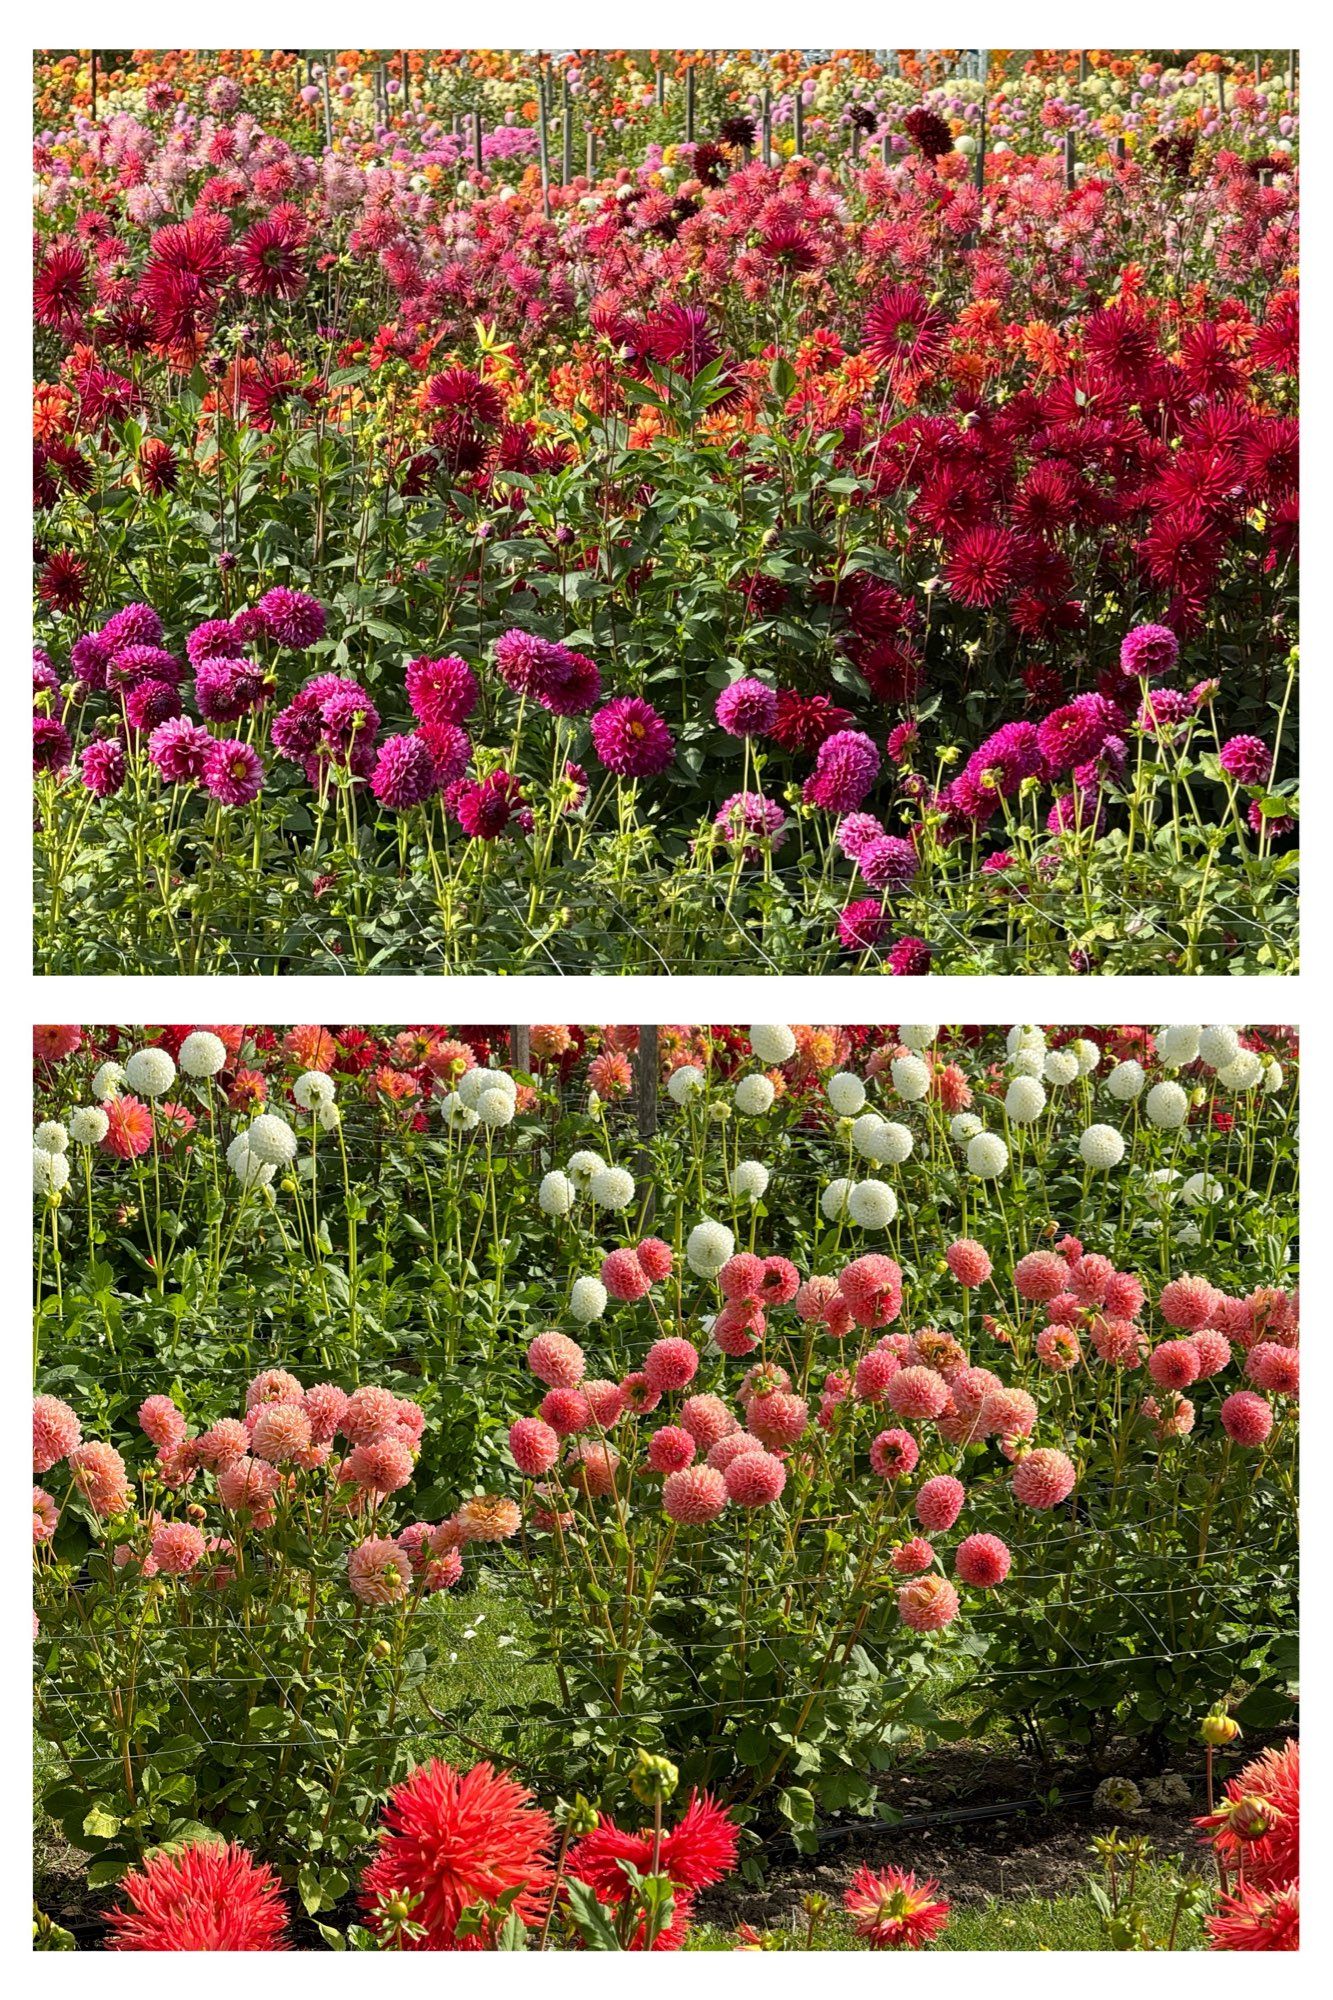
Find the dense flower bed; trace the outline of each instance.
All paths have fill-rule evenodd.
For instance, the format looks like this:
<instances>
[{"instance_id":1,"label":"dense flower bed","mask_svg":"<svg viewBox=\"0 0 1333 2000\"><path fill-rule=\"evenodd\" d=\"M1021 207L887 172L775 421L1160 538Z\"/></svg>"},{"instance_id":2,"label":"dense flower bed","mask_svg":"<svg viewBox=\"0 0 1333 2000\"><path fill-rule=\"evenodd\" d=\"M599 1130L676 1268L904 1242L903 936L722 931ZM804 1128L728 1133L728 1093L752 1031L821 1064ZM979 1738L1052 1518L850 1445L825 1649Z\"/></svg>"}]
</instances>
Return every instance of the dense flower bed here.
<instances>
[{"instance_id":1,"label":"dense flower bed","mask_svg":"<svg viewBox=\"0 0 1333 2000\"><path fill-rule=\"evenodd\" d=\"M648 1750L756 1826L785 1824L801 1842L829 1812L874 1810L877 1778L913 1731L956 1733L951 1704L980 1702L1034 1752L1097 1754L1124 1729L1164 1752L1228 1703L1248 1730L1287 1720L1294 1676L1296 1411L1299 1374L1292 1135L1296 1041L1288 1030L727 1027L644 1030L542 1024L515 1061L508 1030L470 1027L37 1031L35 1472L43 1727L66 1761L52 1810L111 1863L195 1819L289 1867L306 1853L312 1908L337 1898L365 1838L355 1799L399 1780L412 1753L412 1706L444 1638L440 1601L481 1581L525 1611L523 1650L544 1691L486 1723L535 1782L596 1793ZM222 1637L240 1614L252 1659L242 1684L218 1677ZM301 1808L267 1781L274 1766L303 1772ZM470 1741L468 1699L441 1723ZM186 1736L172 1689L192 1689Z\"/></svg>"},{"instance_id":2,"label":"dense flower bed","mask_svg":"<svg viewBox=\"0 0 1333 2000\"><path fill-rule=\"evenodd\" d=\"M985 80L947 79L945 62L663 60L664 93L628 59L431 61L417 50L394 76L349 54L335 66L147 56L104 77L94 122L86 64L38 71L35 480L39 646L34 671L41 964L61 970L481 966L624 970L750 964L767 968L1281 970L1293 964L1297 359L1295 108L1282 67L1250 58L997 60Z\"/></svg>"}]
</instances>

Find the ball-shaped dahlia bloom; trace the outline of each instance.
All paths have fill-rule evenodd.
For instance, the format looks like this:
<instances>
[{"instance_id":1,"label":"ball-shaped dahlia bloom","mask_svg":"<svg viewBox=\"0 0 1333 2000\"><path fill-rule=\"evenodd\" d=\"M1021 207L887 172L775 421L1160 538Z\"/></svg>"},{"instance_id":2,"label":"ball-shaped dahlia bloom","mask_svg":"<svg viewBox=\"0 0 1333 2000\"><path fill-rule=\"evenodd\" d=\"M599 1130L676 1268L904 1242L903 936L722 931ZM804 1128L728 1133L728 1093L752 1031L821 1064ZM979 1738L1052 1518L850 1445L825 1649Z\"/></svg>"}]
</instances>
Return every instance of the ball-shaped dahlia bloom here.
<instances>
[{"instance_id":1,"label":"ball-shaped dahlia bloom","mask_svg":"<svg viewBox=\"0 0 1333 2000\"><path fill-rule=\"evenodd\" d=\"M718 723L728 734L741 738L767 736L771 731L778 715L778 697L774 689L755 678L741 678L723 689L716 699L715 712Z\"/></svg>"},{"instance_id":2,"label":"ball-shaped dahlia bloom","mask_svg":"<svg viewBox=\"0 0 1333 2000\"><path fill-rule=\"evenodd\" d=\"M917 1493L914 1508L917 1520L929 1533L943 1533L952 1528L961 1513L966 1497L965 1489L960 1481L950 1475L939 1475L926 1481Z\"/></svg>"},{"instance_id":3,"label":"ball-shaped dahlia bloom","mask_svg":"<svg viewBox=\"0 0 1333 2000\"><path fill-rule=\"evenodd\" d=\"M942 1630L958 1615L959 1601L956 1588L940 1574L926 1574L903 1586L898 1593L898 1607L902 1622L915 1631L924 1633Z\"/></svg>"},{"instance_id":4,"label":"ball-shaped dahlia bloom","mask_svg":"<svg viewBox=\"0 0 1333 2000\"><path fill-rule=\"evenodd\" d=\"M692 1526L706 1525L719 1517L728 1504L728 1494L724 1476L707 1464L690 1466L670 1473L663 1484L662 1507L669 1518L681 1525Z\"/></svg>"},{"instance_id":5,"label":"ball-shaped dahlia bloom","mask_svg":"<svg viewBox=\"0 0 1333 2000\"><path fill-rule=\"evenodd\" d=\"M1016 1463L1011 1478L1011 1486L1015 1496L1023 1505L1039 1510L1049 1510L1061 1504L1073 1490L1076 1480L1076 1468L1064 1452L1052 1448L1038 1448L1028 1453Z\"/></svg>"},{"instance_id":6,"label":"ball-shaped dahlia bloom","mask_svg":"<svg viewBox=\"0 0 1333 2000\"><path fill-rule=\"evenodd\" d=\"M992 1261L984 1247L972 1239L960 1238L951 1244L945 1251L946 1263L955 1280L966 1289L974 1288L986 1282L992 1274Z\"/></svg>"},{"instance_id":7,"label":"ball-shaped dahlia bloom","mask_svg":"<svg viewBox=\"0 0 1333 2000\"><path fill-rule=\"evenodd\" d=\"M1245 1448L1258 1448L1266 1442L1272 1430L1274 1420L1271 1406L1263 1397L1250 1391L1238 1391L1225 1399L1221 1406L1220 1417L1226 1436L1235 1443Z\"/></svg>"},{"instance_id":8,"label":"ball-shaped dahlia bloom","mask_svg":"<svg viewBox=\"0 0 1333 2000\"><path fill-rule=\"evenodd\" d=\"M722 1473L729 1499L738 1505L750 1509L771 1505L780 1497L785 1487L787 1474L783 1461L766 1450L737 1454Z\"/></svg>"},{"instance_id":9,"label":"ball-shaped dahlia bloom","mask_svg":"<svg viewBox=\"0 0 1333 2000\"><path fill-rule=\"evenodd\" d=\"M549 1331L538 1335L530 1344L527 1353L527 1362L532 1373L551 1388L576 1388L586 1373L586 1357L578 1343L557 1331Z\"/></svg>"},{"instance_id":10,"label":"ball-shaped dahlia bloom","mask_svg":"<svg viewBox=\"0 0 1333 2000\"><path fill-rule=\"evenodd\" d=\"M526 1477L532 1479L541 1478L554 1467L559 1457L560 1441L556 1430L539 1418L521 1418L511 1425L509 1436L510 1452L519 1471Z\"/></svg>"},{"instance_id":11,"label":"ball-shaped dahlia bloom","mask_svg":"<svg viewBox=\"0 0 1333 2000\"><path fill-rule=\"evenodd\" d=\"M993 1588L1005 1580L1011 1568L1012 1557L1007 1545L997 1536L985 1532L966 1537L958 1546L954 1557L955 1574L965 1583L973 1587L985 1589Z\"/></svg>"}]
</instances>

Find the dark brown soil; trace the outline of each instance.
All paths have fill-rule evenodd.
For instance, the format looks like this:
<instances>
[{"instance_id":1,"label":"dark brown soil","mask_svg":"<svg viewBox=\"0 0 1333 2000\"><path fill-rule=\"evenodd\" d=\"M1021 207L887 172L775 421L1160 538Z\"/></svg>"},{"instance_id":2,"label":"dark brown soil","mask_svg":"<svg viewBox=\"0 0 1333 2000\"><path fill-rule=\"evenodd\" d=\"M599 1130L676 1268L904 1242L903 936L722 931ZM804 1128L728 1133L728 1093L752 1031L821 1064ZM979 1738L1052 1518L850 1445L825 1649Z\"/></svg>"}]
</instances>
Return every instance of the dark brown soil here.
<instances>
[{"instance_id":1,"label":"dark brown soil","mask_svg":"<svg viewBox=\"0 0 1333 2000\"><path fill-rule=\"evenodd\" d=\"M824 1838L817 1853L802 1856L780 1838L769 1846L766 1879L753 1887L736 1877L700 1898L698 1917L728 1930L746 1922L757 1929L783 1928L799 1920L802 1898L816 1890L836 1903L858 1865L895 1866L938 1879L951 1900L963 1906L994 1898L1061 1895L1082 1885L1095 1865L1091 1841L1117 1827L1115 1818L1095 1809L1090 1796L1109 1769L1146 1777L1129 1744L1092 1769L1037 1775L1031 1762L977 1756L976 1745L924 1755L911 1771L886 1776L879 1789L884 1802L903 1815L903 1824L889 1828L872 1821L843 1821L837 1838ZM1192 1787L1191 1803L1175 1808L1151 1808L1119 1822L1123 1833L1147 1836L1161 1859L1201 1855L1193 1816L1206 1810L1202 1774L1183 1768L1178 1772ZM1005 1804L1024 1808L1010 1814L949 1821L950 1814Z\"/></svg>"}]
</instances>

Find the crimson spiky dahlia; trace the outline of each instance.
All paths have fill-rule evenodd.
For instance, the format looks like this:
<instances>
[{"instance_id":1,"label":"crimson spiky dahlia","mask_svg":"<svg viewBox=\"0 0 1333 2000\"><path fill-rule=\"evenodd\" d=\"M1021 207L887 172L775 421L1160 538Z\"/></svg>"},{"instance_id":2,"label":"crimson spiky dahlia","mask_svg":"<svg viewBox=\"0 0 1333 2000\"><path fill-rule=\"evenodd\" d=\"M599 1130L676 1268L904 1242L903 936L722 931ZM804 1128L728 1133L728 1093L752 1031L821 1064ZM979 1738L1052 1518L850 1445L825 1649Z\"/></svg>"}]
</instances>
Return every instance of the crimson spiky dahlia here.
<instances>
[{"instance_id":1,"label":"crimson spiky dahlia","mask_svg":"<svg viewBox=\"0 0 1333 2000\"><path fill-rule=\"evenodd\" d=\"M461 1912L474 1904L492 1905L509 1890L518 1892L510 1908L524 1922L540 1920L552 1878L549 1856L553 1824L518 1780L482 1761L464 1774L433 1758L394 1789L385 1808L377 1855L362 1874L361 1895L372 1928L380 1929L379 1907L384 1899L399 1896L419 1898L412 1915L424 1934L408 1941L406 1948L420 1950L477 1950L486 1947L482 1936L456 1937Z\"/></svg>"},{"instance_id":2,"label":"crimson spiky dahlia","mask_svg":"<svg viewBox=\"0 0 1333 2000\"><path fill-rule=\"evenodd\" d=\"M241 1845L198 1840L176 1851L160 1850L122 1878L121 1887L131 1907L110 1912L107 1919L112 1935L108 1948L114 1951L269 1951L288 1949L288 1916L278 1879L268 1864L255 1861Z\"/></svg>"}]
</instances>

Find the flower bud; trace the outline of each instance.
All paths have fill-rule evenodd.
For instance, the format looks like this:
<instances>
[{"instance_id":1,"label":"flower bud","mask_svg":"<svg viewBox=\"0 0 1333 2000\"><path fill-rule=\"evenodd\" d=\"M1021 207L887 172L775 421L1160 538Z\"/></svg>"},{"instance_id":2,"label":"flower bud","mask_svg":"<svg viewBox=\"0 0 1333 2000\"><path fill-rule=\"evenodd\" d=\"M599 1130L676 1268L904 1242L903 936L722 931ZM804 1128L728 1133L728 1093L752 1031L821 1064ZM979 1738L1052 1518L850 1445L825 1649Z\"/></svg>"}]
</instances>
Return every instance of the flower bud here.
<instances>
[{"instance_id":1,"label":"flower bud","mask_svg":"<svg viewBox=\"0 0 1333 2000\"><path fill-rule=\"evenodd\" d=\"M1227 1810L1227 1826L1239 1841L1246 1843L1260 1841L1274 1830L1281 1815L1271 1802L1257 1795L1247 1794L1233 1800Z\"/></svg>"},{"instance_id":2,"label":"flower bud","mask_svg":"<svg viewBox=\"0 0 1333 2000\"><path fill-rule=\"evenodd\" d=\"M636 1799L642 1804L655 1806L667 1803L675 1793L679 1780L678 1768L666 1758L640 1750L637 1754L636 1763L630 1777L630 1787Z\"/></svg>"},{"instance_id":3,"label":"flower bud","mask_svg":"<svg viewBox=\"0 0 1333 2000\"><path fill-rule=\"evenodd\" d=\"M1223 1747L1233 1742L1241 1733L1239 1723L1219 1709L1205 1717L1200 1727L1200 1735L1205 1744L1213 1748Z\"/></svg>"}]
</instances>

